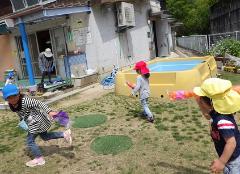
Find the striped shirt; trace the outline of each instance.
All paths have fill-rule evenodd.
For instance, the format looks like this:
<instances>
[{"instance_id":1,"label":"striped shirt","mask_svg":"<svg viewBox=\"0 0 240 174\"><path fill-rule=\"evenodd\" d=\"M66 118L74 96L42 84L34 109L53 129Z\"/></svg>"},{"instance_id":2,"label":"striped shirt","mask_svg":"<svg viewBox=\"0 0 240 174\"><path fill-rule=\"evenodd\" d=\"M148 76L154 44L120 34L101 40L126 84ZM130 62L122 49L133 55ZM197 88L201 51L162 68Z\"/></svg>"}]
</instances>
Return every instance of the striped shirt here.
<instances>
[{"instance_id":1,"label":"striped shirt","mask_svg":"<svg viewBox=\"0 0 240 174\"><path fill-rule=\"evenodd\" d=\"M25 95L22 99L21 97L21 108L17 111L16 112L22 121L23 118L24 120L27 124L29 128L29 130L28 131L33 134L41 133L47 131L51 126L51 122L48 115L51 110L46 104L40 101L33 98L30 98L26 96Z\"/></svg>"}]
</instances>

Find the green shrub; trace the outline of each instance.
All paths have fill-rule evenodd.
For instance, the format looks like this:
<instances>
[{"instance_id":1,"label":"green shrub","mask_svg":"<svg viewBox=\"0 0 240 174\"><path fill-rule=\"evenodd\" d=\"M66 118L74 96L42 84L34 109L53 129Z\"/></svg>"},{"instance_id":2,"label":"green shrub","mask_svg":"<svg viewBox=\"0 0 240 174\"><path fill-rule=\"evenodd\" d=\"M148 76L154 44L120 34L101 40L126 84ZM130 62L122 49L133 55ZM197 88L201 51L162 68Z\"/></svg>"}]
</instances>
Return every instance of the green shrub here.
<instances>
[{"instance_id":1,"label":"green shrub","mask_svg":"<svg viewBox=\"0 0 240 174\"><path fill-rule=\"evenodd\" d=\"M240 57L240 41L238 41L231 39L225 39L220 41L210 50L212 51L210 51L213 56L224 56L226 52L227 53L234 56L239 57Z\"/></svg>"}]
</instances>

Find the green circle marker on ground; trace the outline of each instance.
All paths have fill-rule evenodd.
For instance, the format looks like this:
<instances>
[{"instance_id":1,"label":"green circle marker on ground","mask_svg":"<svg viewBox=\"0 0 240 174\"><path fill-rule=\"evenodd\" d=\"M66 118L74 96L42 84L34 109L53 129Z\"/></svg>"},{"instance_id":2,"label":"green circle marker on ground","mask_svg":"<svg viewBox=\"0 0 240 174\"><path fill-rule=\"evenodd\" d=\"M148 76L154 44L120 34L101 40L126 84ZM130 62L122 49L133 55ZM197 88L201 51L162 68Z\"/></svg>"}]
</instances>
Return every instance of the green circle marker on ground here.
<instances>
[{"instance_id":1,"label":"green circle marker on ground","mask_svg":"<svg viewBox=\"0 0 240 174\"><path fill-rule=\"evenodd\" d=\"M92 115L88 115L77 117L74 119L73 127L78 128L86 128L93 127L97 126L106 122L107 118L105 115L97 114L90 114Z\"/></svg>"},{"instance_id":2,"label":"green circle marker on ground","mask_svg":"<svg viewBox=\"0 0 240 174\"><path fill-rule=\"evenodd\" d=\"M122 135L109 135L107 136L98 137L92 142L91 147L91 149L95 151L96 153L105 155L110 154L116 155L117 154L121 152L129 149L132 145L132 141L130 137Z\"/></svg>"}]
</instances>

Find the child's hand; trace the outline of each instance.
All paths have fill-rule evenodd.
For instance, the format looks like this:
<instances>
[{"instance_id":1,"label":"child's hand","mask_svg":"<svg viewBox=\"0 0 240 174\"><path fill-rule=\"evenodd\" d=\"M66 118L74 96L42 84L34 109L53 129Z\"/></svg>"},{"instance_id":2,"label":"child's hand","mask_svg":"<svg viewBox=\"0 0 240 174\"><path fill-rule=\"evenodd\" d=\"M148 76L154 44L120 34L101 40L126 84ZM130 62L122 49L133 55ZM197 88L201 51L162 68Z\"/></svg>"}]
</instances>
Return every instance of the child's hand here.
<instances>
[{"instance_id":1,"label":"child's hand","mask_svg":"<svg viewBox=\"0 0 240 174\"><path fill-rule=\"evenodd\" d=\"M53 120L53 116L58 114L59 113L55 111L51 111L50 113L49 111L49 117L50 115L51 120Z\"/></svg>"},{"instance_id":2,"label":"child's hand","mask_svg":"<svg viewBox=\"0 0 240 174\"><path fill-rule=\"evenodd\" d=\"M221 172L222 172L225 166L225 164L221 161L218 159L217 159L213 161L210 168L212 172L216 173Z\"/></svg>"}]
</instances>

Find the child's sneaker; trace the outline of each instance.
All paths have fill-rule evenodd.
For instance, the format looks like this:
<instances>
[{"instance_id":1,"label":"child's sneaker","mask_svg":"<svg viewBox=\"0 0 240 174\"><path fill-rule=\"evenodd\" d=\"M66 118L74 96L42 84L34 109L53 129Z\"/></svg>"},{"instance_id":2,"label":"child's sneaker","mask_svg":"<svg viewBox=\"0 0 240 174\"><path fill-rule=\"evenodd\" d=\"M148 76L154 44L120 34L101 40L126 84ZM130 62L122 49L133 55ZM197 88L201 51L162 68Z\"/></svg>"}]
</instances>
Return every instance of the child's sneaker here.
<instances>
[{"instance_id":1,"label":"child's sneaker","mask_svg":"<svg viewBox=\"0 0 240 174\"><path fill-rule=\"evenodd\" d=\"M71 130L69 129L65 131L64 134L64 138L66 141L67 142L71 145L72 145L72 143Z\"/></svg>"},{"instance_id":2,"label":"child's sneaker","mask_svg":"<svg viewBox=\"0 0 240 174\"><path fill-rule=\"evenodd\" d=\"M141 117L146 118L147 116L148 115L144 112L141 112Z\"/></svg>"},{"instance_id":3,"label":"child's sneaker","mask_svg":"<svg viewBox=\"0 0 240 174\"><path fill-rule=\"evenodd\" d=\"M148 122L154 123L152 122L154 122L154 118L153 117L149 117L147 118Z\"/></svg>"},{"instance_id":4,"label":"child's sneaker","mask_svg":"<svg viewBox=\"0 0 240 174\"><path fill-rule=\"evenodd\" d=\"M45 164L45 161L43 157L39 157L37 158L36 158L32 160L27 162L26 165L26 166L31 167L40 166Z\"/></svg>"}]
</instances>

